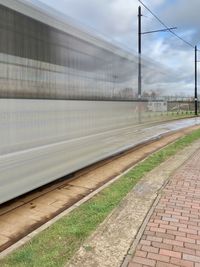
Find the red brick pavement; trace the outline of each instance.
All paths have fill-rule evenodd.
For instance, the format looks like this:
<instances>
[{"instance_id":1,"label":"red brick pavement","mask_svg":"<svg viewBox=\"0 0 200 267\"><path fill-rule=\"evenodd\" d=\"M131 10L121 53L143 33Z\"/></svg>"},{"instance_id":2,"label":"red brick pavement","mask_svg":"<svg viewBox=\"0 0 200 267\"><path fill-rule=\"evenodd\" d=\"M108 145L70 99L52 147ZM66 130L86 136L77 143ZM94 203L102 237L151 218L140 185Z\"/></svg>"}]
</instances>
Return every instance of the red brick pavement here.
<instances>
[{"instance_id":1,"label":"red brick pavement","mask_svg":"<svg viewBox=\"0 0 200 267\"><path fill-rule=\"evenodd\" d=\"M176 171L163 191L161 198L156 207L147 225L146 226L141 239L131 260L128 267L144 267L148 266L165 267L174 267L178 266L185 267L200 267L200 150L198 150L183 166Z\"/></svg>"}]
</instances>

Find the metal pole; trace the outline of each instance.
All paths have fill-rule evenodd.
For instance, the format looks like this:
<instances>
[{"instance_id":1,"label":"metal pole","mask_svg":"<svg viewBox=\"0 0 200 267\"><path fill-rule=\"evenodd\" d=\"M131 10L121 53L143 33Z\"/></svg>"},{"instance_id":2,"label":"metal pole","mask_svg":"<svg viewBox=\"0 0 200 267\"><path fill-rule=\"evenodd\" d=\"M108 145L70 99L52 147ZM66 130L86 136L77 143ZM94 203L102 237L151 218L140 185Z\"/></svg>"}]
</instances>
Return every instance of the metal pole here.
<instances>
[{"instance_id":1,"label":"metal pole","mask_svg":"<svg viewBox=\"0 0 200 267\"><path fill-rule=\"evenodd\" d=\"M198 115L198 106L197 91L197 81L198 83L197 78L197 46L195 46L195 96L194 94L195 100L195 115Z\"/></svg>"},{"instance_id":2,"label":"metal pole","mask_svg":"<svg viewBox=\"0 0 200 267\"><path fill-rule=\"evenodd\" d=\"M141 31L141 19L142 15L141 10L141 6L139 6L138 9L138 98L141 98L142 84L142 78L141 73L142 71L141 68L142 70L141 61L141 34L142 36Z\"/></svg>"}]
</instances>

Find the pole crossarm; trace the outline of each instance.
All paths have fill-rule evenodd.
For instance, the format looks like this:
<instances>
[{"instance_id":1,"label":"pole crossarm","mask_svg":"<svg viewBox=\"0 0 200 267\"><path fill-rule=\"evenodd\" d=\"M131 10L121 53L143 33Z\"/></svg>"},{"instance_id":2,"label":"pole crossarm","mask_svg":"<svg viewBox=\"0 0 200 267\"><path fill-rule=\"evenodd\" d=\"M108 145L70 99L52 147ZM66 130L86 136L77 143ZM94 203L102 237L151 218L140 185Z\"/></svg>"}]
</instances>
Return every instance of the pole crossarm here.
<instances>
[{"instance_id":1,"label":"pole crossarm","mask_svg":"<svg viewBox=\"0 0 200 267\"><path fill-rule=\"evenodd\" d=\"M149 34L153 33L162 32L170 31L178 28L176 27L171 27L173 28L162 29L150 31L143 32L140 34Z\"/></svg>"}]
</instances>

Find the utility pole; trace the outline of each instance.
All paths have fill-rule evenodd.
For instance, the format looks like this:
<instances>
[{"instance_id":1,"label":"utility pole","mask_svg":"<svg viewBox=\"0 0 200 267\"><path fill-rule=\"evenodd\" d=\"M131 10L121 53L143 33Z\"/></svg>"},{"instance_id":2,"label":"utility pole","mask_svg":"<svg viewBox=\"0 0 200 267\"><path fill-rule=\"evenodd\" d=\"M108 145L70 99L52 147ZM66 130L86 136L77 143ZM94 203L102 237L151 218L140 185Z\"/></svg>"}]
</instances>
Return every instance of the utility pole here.
<instances>
[{"instance_id":1,"label":"utility pole","mask_svg":"<svg viewBox=\"0 0 200 267\"><path fill-rule=\"evenodd\" d=\"M142 73L141 67L142 69L141 60L141 26L142 28L141 23L141 19L142 15L141 10L141 6L139 6L138 9L138 97L140 100L141 96L142 86L142 82L141 71Z\"/></svg>"},{"instance_id":2,"label":"utility pole","mask_svg":"<svg viewBox=\"0 0 200 267\"><path fill-rule=\"evenodd\" d=\"M197 117L198 113L198 104L197 89L198 84L197 75L197 61L198 63L197 54L197 46L195 46L195 91L194 95L195 101L195 114Z\"/></svg>"}]
</instances>

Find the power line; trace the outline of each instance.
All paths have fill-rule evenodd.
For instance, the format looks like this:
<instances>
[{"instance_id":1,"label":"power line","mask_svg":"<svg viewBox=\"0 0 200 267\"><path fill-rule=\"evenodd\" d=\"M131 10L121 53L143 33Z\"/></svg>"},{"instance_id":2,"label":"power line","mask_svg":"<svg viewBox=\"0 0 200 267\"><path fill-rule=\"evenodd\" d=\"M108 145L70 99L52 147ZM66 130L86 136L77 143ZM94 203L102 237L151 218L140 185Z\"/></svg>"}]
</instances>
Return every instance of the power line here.
<instances>
[{"instance_id":1,"label":"power line","mask_svg":"<svg viewBox=\"0 0 200 267\"><path fill-rule=\"evenodd\" d=\"M186 44L194 49L196 47L190 43L171 30L154 12L152 12L150 8L148 8L141 0L137 0L143 5L143 7L147 10L161 23L166 29L167 30L177 38L184 42Z\"/></svg>"}]
</instances>

